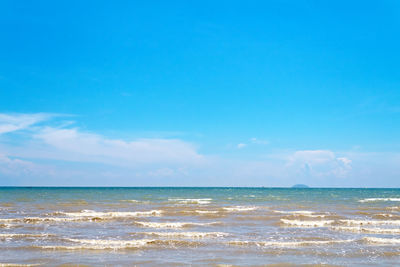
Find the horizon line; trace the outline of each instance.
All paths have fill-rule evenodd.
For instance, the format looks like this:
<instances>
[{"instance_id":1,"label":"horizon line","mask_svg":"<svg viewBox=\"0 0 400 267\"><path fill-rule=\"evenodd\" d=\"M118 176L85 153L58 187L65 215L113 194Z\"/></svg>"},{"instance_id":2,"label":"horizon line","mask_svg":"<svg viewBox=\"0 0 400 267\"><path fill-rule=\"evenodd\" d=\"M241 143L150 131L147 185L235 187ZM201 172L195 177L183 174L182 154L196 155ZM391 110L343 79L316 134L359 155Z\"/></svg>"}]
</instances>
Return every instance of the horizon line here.
<instances>
[{"instance_id":1,"label":"horizon line","mask_svg":"<svg viewBox=\"0 0 400 267\"><path fill-rule=\"evenodd\" d=\"M280 186L282 187L274 186L53 186L49 185L37 186L4 186L0 185L0 188L128 188L126 189L133 188L210 188L208 189L215 188L234 188L241 189L239 188L270 189L400 189L400 187L314 187L308 186L308 187Z\"/></svg>"}]
</instances>

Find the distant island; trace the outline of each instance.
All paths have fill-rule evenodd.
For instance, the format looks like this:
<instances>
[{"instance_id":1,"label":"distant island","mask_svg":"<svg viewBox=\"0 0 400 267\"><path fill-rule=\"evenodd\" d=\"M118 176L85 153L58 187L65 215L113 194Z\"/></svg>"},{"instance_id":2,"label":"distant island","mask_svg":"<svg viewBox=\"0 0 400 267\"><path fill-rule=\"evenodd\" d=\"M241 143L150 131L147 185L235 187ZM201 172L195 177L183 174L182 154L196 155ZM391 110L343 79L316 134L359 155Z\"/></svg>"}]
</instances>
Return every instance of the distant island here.
<instances>
[{"instance_id":1,"label":"distant island","mask_svg":"<svg viewBox=\"0 0 400 267\"><path fill-rule=\"evenodd\" d=\"M292 188L308 188L310 187L304 184L295 184L297 185L293 185Z\"/></svg>"}]
</instances>

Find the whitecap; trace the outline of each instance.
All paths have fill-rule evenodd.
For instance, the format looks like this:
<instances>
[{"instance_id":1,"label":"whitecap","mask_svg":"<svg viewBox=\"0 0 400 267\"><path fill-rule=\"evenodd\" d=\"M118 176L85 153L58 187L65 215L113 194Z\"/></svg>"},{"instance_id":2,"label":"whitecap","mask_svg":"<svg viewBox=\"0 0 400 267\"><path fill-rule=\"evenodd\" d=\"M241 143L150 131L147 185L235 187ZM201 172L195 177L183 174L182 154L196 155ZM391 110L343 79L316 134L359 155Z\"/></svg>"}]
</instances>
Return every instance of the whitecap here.
<instances>
[{"instance_id":1,"label":"whitecap","mask_svg":"<svg viewBox=\"0 0 400 267\"><path fill-rule=\"evenodd\" d=\"M364 227L348 226L335 226L330 228L333 230L338 231L343 231L360 233L377 234L400 234L400 229L386 228L368 228Z\"/></svg>"},{"instance_id":2,"label":"whitecap","mask_svg":"<svg viewBox=\"0 0 400 267\"><path fill-rule=\"evenodd\" d=\"M122 202L139 203L150 203L150 201L145 201L132 199L128 199L126 200L119 200Z\"/></svg>"},{"instance_id":3,"label":"whitecap","mask_svg":"<svg viewBox=\"0 0 400 267\"><path fill-rule=\"evenodd\" d=\"M196 226L207 226L217 224L217 222L204 223L188 222L141 222L137 221L135 223L143 227L154 228L180 228Z\"/></svg>"},{"instance_id":4,"label":"whitecap","mask_svg":"<svg viewBox=\"0 0 400 267\"><path fill-rule=\"evenodd\" d=\"M316 213L317 212L311 211L302 210L298 211L285 211L273 210L273 212L285 214L291 214L306 215L311 215Z\"/></svg>"},{"instance_id":5,"label":"whitecap","mask_svg":"<svg viewBox=\"0 0 400 267\"><path fill-rule=\"evenodd\" d=\"M326 220L310 221L296 220L280 219L281 222L287 225L299 227L325 227L332 224L335 221L333 220Z\"/></svg>"},{"instance_id":6,"label":"whitecap","mask_svg":"<svg viewBox=\"0 0 400 267\"><path fill-rule=\"evenodd\" d=\"M151 239L131 240L109 240L87 239L76 239L66 238L66 240L72 242L81 244L82 245L66 246L59 245L49 246L39 246L39 248L46 249L59 250L57 249L64 250L73 250L94 249L115 249L113 250L132 248L140 248L149 245L156 240Z\"/></svg>"},{"instance_id":7,"label":"whitecap","mask_svg":"<svg viewBox=\"0 0 400 267\"><path fill-rule=\"evenodd\" d=\"M394 245L400 245L400 239L391 238L387 238L369 237L365 237L362 239L368 243L376 244L380 244L385 245L385 244Z\"/></svg>"},{"instance_id":8,"label":"whitecap","mask_svg":"<svg viewBox=\"0 0 400 267\"><path fill-rule=\"evenodd\" d=\"M224 210L230 212L237 212L252 211L258 209L258 207L254 206L235 206L233 207L223 207Z\"/></svg>"},{"instance_id":9,"label":"whitecap","mask_svg":"<svg viewBox=\"0 0 400 267\"><path fill-rule=\"evenodd\" d=\"M9 233L7 234L0 234L0 239L17 238L39 238L55 236L54 234L23 234L13 233Z\"/></svg>"},{"instance_id":10,"label":"whitecap","mask_svg":"<svg viewBox=\"0 0 400 267\"><path fill-rule=\"evenodd\" d=\"M150 239L128 240L111 240L89 239L79 239L67 238L64 240L71 242L79 244L77 245L67 245L39 246L32 246L36 248L56 250L101 250L110 249L114 250L131 249L137 249L149 247L166 246L183 246L187 247L192 246L198 246L202 244L197 241L175 240L162 240Z\"/></svg>"},{"instance_id":11,"label":"whitecap","mask_svg":"<svg viewBox=\"0 0 400 267\"><path fill-rule=\"evenodd\" d=\"M132 212L98 212L91 210L83 210L79 212L58 212L58 214L61 214L70 217L92 217L103 218L132 217L144 217L157 216L161 216L162 212L161 210L140 211Z\"/></svg>"},{"instance_id":12,"label":"whitecap","mask_svg":"<svg viewBox=\"0 0 400 267\"><path fill-rule=\"evenodd\" d=\"M363 203L368 202L377 202L381 201L386 202L390 201L391 202L399 202L400 200L400 198L367 198L365 199L364 199L357 201Z\"/></svg>"},{"instance_id":13,"label":"whitecap","mask_svg":"<svg viewBox=\"0 0 400 267\"><path fill-rule=\"evenodd\" d=\"M222 232L140 232L136 233L133 234L137 234L162 237L172 237L191 238L215 238L228 236L229 234Z\"/></svg>"},{"instance_id":14,"label":"whitecap","mask_svg":"<svg viewBox=\"0 0 400 267\"><path fill-rule=\"evenodd\" d=\"M345 243L355 241L353 240L322 240L324 241L319 240L317 241L310 240L308 241L232 241L228 242L228 244L233 245L246 246L251 245L259 247L288 247L307 246L317 246L333 244L341 243Z\"/></svg>"},{"instance_id":15,"label":"whitecap","mask_svg":"<svg viewBox=\"0 0 400 267\"><path fill-rule=\"evenodd\" d=\"M212 200L211 198L201 198L197 199L183 198L171 198L167 200L171 202L176 202L180 204L198 204L202 205L206 204L210 204Z\"/></svg>"},{"instance_id":16,"label":"whitecap","mask_svg":"<svg viewBox=\"0 0 400 267\"><path fill-rule=\"evenodd\" d=\"M314 218L322 218L326 217L328 213L321 214L320 212L309 211L305 210L293 211L284 211L274 210L272 211L276 213L287 214L293 216L298 216Z\"/></svg>"},{"instance_id":17,"label":"whitecap","mask_svg":"<svg viewBox=\"0 0 400 267\"><path fill-rule=\"evenodd\" d=\"M39 266L42 264L26 264L10 263L0 263L0 267L26 267L35 266Z\"/></svg>"},{"instance_id":18,"label":"whitecap","mask_svg":"<svg viewBox=\"0 0 400 267\"><path fill-rule=\"evenodd\" d=\"M359 226L366 225L400 225L400 220L340 220L341 223L348 225L361 225Z\"/></svg>"}]
</instances>

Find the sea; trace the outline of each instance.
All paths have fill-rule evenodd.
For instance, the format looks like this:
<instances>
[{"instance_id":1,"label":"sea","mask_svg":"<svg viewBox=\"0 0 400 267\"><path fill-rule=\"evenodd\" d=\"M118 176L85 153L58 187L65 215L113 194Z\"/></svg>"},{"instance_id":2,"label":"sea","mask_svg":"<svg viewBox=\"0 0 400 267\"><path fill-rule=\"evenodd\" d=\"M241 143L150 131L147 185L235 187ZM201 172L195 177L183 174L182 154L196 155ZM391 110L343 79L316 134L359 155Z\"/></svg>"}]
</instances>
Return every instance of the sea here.
<instances>
[{"instance_id":1,"label":"sea","mask_svg":"<svg viewBox=\"0 0 400 267\"><path fill-rule=\"evenodd\" d=\"M270 266L400 266L400 189L322 188L259 188L137 187L133 188L121 187L0 187L0 266Z\"/></svg>"}]
</instances>

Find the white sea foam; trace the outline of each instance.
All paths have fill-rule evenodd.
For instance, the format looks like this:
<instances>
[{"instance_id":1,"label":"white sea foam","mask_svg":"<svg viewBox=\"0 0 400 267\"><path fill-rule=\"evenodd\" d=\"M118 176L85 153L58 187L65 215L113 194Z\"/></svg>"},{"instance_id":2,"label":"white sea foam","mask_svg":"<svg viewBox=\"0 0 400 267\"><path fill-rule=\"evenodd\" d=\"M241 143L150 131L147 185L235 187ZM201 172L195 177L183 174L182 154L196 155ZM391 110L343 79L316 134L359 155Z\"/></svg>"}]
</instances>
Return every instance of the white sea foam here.
<instances>
[{"instance_id":1,"label":"white sea foam","mask_svg":"<svg viewBox=\"0 0 400 267\"><path fill-rule=\"evenodd\" d=\"M13 233L9 233L7 234L0 234L0 239L17 238L26 238L24 237L30 238L28 237L35 238L40 238L54 236L56 235L52 234L23 234Z\"/></svg>"},{"instance_id":2,"label":"white sea foam","mask_svg":"<svg viewBox=\"0 0 400 267\"><path fill-rule=\"evenodd\" d=\"M150 201L145 201L132 199L129 199L125 200L120 200L123 202L138 203L150 203Z\"/></svg>"},{"instance_id":3,"label":"white sea foam","mask_svg":"<svg viewBox=\"0 0 400 267\"><path fill-rule=\"evenodd\" d=\"M307 241L231 241L227 243L231 245L247 246L251 245L259 247L288 247L307 246L317 246L333 244L342 243L346 243L354 241L354 240L318 240L312 241L314 240L311 240Z\"/></svg>"},{"instance_id":4,"label":"white sea foam","mask_svg":"<svg viewBox=\"0 0 400 267\"><path fill-rule=\"evenodd\" d=\"M311 215L316 213L317 212L311 211L302 210L298 211L285 211L273 210L273 212L285 214L292 214L307 215Z\"/></svg>"},{"instance_id":5,"label":"white sea foam","mask_svg":"<svg viewBox=\"0 0 400 267\"><path fill-rule=\"evenodd\" d=\"M22 223L30 223L49 222L66 222L77 221L80 219L76 218L68 218L50 217L23 217L25 218L20 218L4 219L0 219L0 222Z\"/></svg>"},{"instance_id":6,"label":"white sea foam","mask_svg":"<svg viewBox=\"0 0 400 267\"><path fill-rule=\"evenodd\" d=\"M337 231L343 231L360 233L379 234L400 234L400 229L386 228L368 228L364 227L348 226L334 226L330 229Z\"/></svg>"},{"instance_id":7,"label":"white sea foam","mask_svg":"<svg viewBox=\"0 0 400 267\"><path fill-rule=\"evenodd\" d=\"M69 222L88 221L92 221L109 219L113 218L136 217L140 217L161 216L162 211L158 210L145 211L131 212L97 212L89 210L83 210L80 212L56 212L57 215L62 215L67 217L32 217L14 218L0 219L0 224L5 225L11 223L29 223L52 222Z\"/></svg>"},{"instance_id":8,"label":"white sea foam","mask_svg":"<svg viewBox=\"0 0 400 267\"><path fill-rule=\"evenodd\" d=\"M330 225L335 221L333 220L324 220L312 221L296 220L280 219L281 222L287 225L301 227L325 227Z\"/></svg>"},{"instance_id":9,"label":"white sea foam","mask_svg":"<svg viewBox=\"0 0 400 267\"><path fill-rule=\"evenodd\" d=\"M181 204L198 204L202 205L206 204L210 204L212 200L211 198L201 198L197 199L181 198L171 198L167 201L174 202Z\"/></svg>"},{"instance_id":10,"label":"white sea foam","mask_svg":"<svg viewBox=\"0 0 400 267\"><path fill-rule=\"evenodd\" d=\"M305 217L314 218L324 218L328 215L318 214L292 214L291 216Z\"/></svg>"},{"instance_id":11,"label":"white sea foam","mask_svg":"<svg viewBox=\"0 0 400 267\"><path fill-rule=\"evenodd\" d=\"M228 233L220 232L139 232L133 234L139 234L152 236L165 237L187 238L213 238L224 237L229 235Z\"/></svg>"},{"instance_id":12,"label":"white sea foam","mask_svg":"<svg viewBox=\"0 0 400 267\"><path fill-rule=\"evenodd\" d=\"M230 212L237 212L252 211L258 209L258 207L252 206L235 206L233 207L223 207L224 210Z\"/></svg>"},{"instance_id":13,"label":"white sea foam","mask_svg":"<svg viewBox=\"0 0 400 267\"><path fill-rule=\"evenodd\" d=\"M204 226L218 224L217 222L204 223L188 222L141 222L137 221L135 223L143 227L154 228L180 228L196 226Z\"/></svg>"},{"instance_id":14,"label":"white sea foam","mask_svg":"<svg viewBox=\"0 0 400 267\"><path fill-rule=\"evenodd\" d=\"M138 249L147 247L162 246L174 246L172 247L181 246L197 246L201 244L195 241L177 240L170 240L172 239L164 240L149 239L129 240L111 240L89 239L75 239L67 238L64 240L71 242L79 244L77 245L68 246L63 245L45 246L34 246L42 249L63 250L88 250L86 249L98 250L113 249L111 250L130 249Z\"/></svg>"},{"instance_id":15,"label":"white sea foam","mask_svg":"<svg viewBox=\"0 0 400 267\"><path fill-rule=\"evenodd\" d=\"M400 225L400 220L340 220L341 223L348 225L360 225L358 226L367 225Z\"/></svg>"},{"instance_id":16,"label":"white sea foam","mask_svg":"<svg viewBox=\"0 0 400 267\"><path fill-rule=\"evenodd\" d=\"M162 212L161 210L142 211L130 212L98 212L91 210L83 210L79 212L59 212L59 214L62 214L69 217L87 217L108 218L115 218L120 217L118 218L127 217L144 217L157 216L161 216Z\"/></svg>"},{"instance_id":17,"label":"white sea foam","mask_svg":"<svg viewBox=\"0 0 400 267\"><path fill-rule=\"evenodd\" d=\"M390 201L391 202L399 202L400 200L400 198L367 198L365 199L364 199L357 201L363 203L368 202L377 202L381 201L386 202Z\"/></svg>"},{"instance_id":18,"label":"white sea foam","mask_svg":"<svg viewBox=\"0 0 400 267\"><path fill-rule=\"evenodd\" d=\"M400 245L400 239L391 238L387 238L369 237L365 237L362 239L368 243L376 244L380 244L385 245L385 244L394 245Z\"/></svg>"},{"instance_id":19,"label":"white sea foam","mask_svg":"<svg viewBox=\"0 0 400 267\"><path fill-rule=\"evenodd\" d=\"M326 213L322 214L319 212L309 211L305 210L293 211L285 211L273 210L273 212L277 213L286 214L294 216L301 216L313 218L323 218L327 216L327 214Z\"/></svg>"},{"instance_id":20,"label":"white sea foam","mask_svg":"<svg viewBox=\"0 0 400 267\"><path fill-rule=\"evenodd\" d=\"M42 264L26 264L10 263L0 263L0 267L28 267L35 266L39 266Z\"/></svg>"},{"instance_id":21,"label":"white sea foam","mask_svg":"<svg viewBox=\"0 0 400 267\"><path fill-rule=\"evenodd\" d=\"M131 240L109 240L87 239L74 239L66 238L67 241L77 243L81 245L75 246L77 245L71 246L39 246L39 248L46 249L51 249L55 250L59 249L72 250L95 249L112 249L116 250L120 249L137 248L141 248L146 246L150 244L156 240L151 239Z\"/></svg>"}]
</instances>

